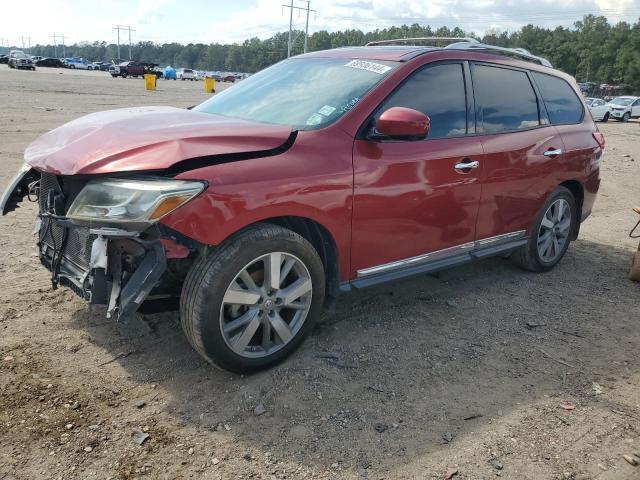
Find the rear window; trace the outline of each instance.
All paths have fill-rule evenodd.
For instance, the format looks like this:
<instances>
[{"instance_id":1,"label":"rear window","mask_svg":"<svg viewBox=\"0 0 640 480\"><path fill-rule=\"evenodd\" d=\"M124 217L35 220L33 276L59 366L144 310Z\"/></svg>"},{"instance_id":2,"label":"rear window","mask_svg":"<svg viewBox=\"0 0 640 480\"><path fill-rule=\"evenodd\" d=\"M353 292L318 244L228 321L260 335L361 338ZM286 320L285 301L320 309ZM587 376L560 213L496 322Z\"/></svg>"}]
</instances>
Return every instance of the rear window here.
<instances>
[{"instance_id":1,"label":"rear window","mask_svg":"<svg viewBox=\"0 0 640 480\"><path fill-rule=\"evenodd\" d=\"M483 65L473 65L473 80L477 112L478 132L488 134L529 129L540 125L537 97L526 73L522 71Z\"/></svg>"},{"instance_id":2,"label":"rear window","mask_svg":"<svg viewBox=\"0 0 640 480\"><path fill-rule=\"evenodd\" d=\"M560 78L553 76L536 72L532 72L533 76L542 96L551 124L573 124L578 123L582 120L583 112L582 105L575 92L567 82Z\"/></svg>"}]
</instances>

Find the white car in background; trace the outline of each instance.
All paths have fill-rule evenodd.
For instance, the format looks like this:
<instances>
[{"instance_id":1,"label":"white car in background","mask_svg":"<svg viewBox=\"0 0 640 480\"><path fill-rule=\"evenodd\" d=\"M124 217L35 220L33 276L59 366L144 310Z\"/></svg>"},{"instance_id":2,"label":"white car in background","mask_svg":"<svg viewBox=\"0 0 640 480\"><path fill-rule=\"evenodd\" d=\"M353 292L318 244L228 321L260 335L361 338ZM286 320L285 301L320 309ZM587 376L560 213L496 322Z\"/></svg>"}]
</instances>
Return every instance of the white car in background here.
<instances>
[{"instance_id":1,"label":"white car in background","mask_svg":"<svg viewBox=\"0 0 640 480\"><path fill-rule=\"evenodd\" d=\"M194 70L185 68L181 68L176 71L176 73L177 79L184 80L189 80L193 81L195 78Z\"/></svg>"},{"instance_id":2,"label":"white car in background","mask_svg":"<svg viewBox=\"0 0 640 480\"><path fill-rule=\"evenodd\" d=\"M610 101L609 104L611 108L610 117L616 119L616 120L625 122L632 118L636 118L640 117L640 97L632 96L619 96Z\"/></svg>"},{"instance_id":3,"label":"white car in background","mask_svg":"<svg viewBox=\"0 0 640 480\"><path fill-rule=\"evenodd\" d=\"M587 104L590 112L594 120L597 121L607 122L609 120L611 113L611 107L608 103L601 99L595 98L587 99Z\"/></svg>"}]
</instances>

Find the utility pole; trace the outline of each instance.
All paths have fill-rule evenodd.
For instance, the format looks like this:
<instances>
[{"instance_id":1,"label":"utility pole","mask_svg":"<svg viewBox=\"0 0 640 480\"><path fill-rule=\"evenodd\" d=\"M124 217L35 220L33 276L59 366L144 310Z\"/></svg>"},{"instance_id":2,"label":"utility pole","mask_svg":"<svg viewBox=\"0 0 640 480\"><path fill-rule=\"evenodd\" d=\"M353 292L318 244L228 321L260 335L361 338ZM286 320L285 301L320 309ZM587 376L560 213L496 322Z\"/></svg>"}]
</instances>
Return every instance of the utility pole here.
<instances>
[{"instance_id":1,"label":"utility pole","mask_svg":"<svg viewBox=\"0 0 640 480\"><path fill-rule=\"evenodd\" d=\"M57 49L57 36L54 32L54 34L50 36L53 38L54 44L54 54L55 58L58 58Z\"/></svg>"},{"instance_id":2,"label":"utility pole","mask_svg":"<svg viewBox=\"0 0 640 480\"><path fill-rule=\"evenodd\" d=\"M293 11L294 7L293 4L294 0L291 0L290 7L290 20L288 38L288 53L287 55L288 59L291 55L292 45L292 33Z\"/></svg>"},{"instance_id":3,"label":"utility pole","mask_svg":"<svg viewBox=\"0 0 640 480\"><path fill-rule=\"evenodd\" d=\"M129 56L129 60L133 59L132 58L132 50L131 33L136 31L131 26L121 25L117 25L112 28L117 31L117 45L118 61L121 57L120 48L120 31L122 30L128 32Z\"/></svg>"},{"instance_id":4,"label":"utility pole","mask_svg":"<svg viewBox=\"0 0 640 480\"><path fill-rule=\"evenodd\" d=\"M306 12L305 41L304 39L304 53L308 52L307 51L308 45L308 36L309 12L317 13L315 10L310 9L311 0L300 0L308 4L304 8L302 7L294 6L294 1L292 0L291 1L290 5L283 5L281 6L290 9L290 22L289 26L288 47L288 52L287 57L291 56L293 44L292 34L293 28L293 9L304 11Z\"/></svg>"},{"instance_id":5,"label":"utility pole","mask_svg":"<svg viewBox=\"0 0 640 480\"><path fill-rule=\"evenodd\" d=\"M27 49L30 50L31 48L31 37L29 36L22 36L20 37L22 45L22 49L25 50L25 38L27 41Z\"/></svg>"},{"instance_id":6,"label":"utility pole","mask_svg":"<svg viewBox=\"0 0 640 480\"><path fill-rule=\"evenodd\" d=\"M65 35L63 34L61 34L59 35L62 40L63 56L63 58L66 58L66 52L65 39Z\"/></svg>"}]
</instances>

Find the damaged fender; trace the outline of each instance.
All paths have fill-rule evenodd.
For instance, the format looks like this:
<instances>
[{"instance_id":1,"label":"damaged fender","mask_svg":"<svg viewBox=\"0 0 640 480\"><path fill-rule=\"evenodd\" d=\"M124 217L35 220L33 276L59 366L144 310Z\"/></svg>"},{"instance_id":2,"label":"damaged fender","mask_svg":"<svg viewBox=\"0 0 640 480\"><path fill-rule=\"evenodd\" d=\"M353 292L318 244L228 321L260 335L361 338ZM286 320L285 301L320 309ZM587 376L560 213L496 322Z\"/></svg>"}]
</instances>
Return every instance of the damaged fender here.
<instances>
[{"instance_id":1,"label":"damaged fender","mask_svg":"<svg viewBox=\"0 0 640 480\"><path fill-rule=\"evenodd\" d=\"M25 196L29 195L29 185L39 178L39 173L33 170L26 162L20 169L10 182L0 198L0 214L5 215L10 212L14 211Z\"/></svg>"}]
</instances>

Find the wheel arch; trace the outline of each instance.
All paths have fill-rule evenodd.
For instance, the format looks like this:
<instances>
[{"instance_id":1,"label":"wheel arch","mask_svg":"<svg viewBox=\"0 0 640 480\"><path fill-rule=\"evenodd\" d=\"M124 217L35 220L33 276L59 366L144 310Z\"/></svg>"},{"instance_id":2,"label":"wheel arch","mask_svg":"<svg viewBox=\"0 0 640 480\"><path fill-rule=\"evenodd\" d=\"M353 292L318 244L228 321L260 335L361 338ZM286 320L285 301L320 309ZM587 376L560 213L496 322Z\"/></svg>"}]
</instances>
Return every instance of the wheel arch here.
<instances>
[{"instance_id":1,"label":"wheel arch","mask_svg":"<svg viewBox=\"0 0 640 480\"><path fill-rule=\"evenodd\" d=\"M575 224L574 232L572 234L572 240L577 239L579 233L582 217L582 208L584 200L584 189L582 183L574 179L563 182L559 185L568 189L572 194L574 198L576 205L576 210L577 220Z\"/></svg>"},{"instance_id":2,"label":"wheel arch","mask_svg":"<svg viewBox=\"0 0 640 480\"><path fill-rule=\"evenodd\" d=\"M321 259L325 272L326 285L325 286L325 307L332 307L338 295L340 280L339 262L337 245L333 236L327 228L316 220L307 217L297 216L276 216L262 219L244 226L232 234L234 235L258 224L273 224L286 228L295 232L307 240L314 247Z\"/></svg>"}]
</instances>

